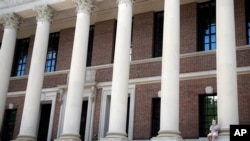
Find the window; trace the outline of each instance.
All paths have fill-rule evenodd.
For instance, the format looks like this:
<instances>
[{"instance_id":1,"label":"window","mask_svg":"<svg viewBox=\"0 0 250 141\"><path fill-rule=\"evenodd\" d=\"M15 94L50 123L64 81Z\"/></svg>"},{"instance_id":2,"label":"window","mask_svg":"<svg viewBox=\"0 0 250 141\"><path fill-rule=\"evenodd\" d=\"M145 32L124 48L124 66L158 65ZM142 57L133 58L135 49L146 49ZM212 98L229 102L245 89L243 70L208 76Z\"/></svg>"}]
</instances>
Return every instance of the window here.
<instances>
[{"instance_id":1,"label":"window","mask_svg":"<svg viewBox=\"0 0 250 141\"><path fill-rule=\"evenodd\" d=\"M86 66L91 66L92 54L93 45L94 35L94 26L92 26L94 25L90 26L89 33L88 45L87 58Z\"/></svg>"},{"instance_id":2,"label":"window","mask_svg":"<svg viewBox=\"0 0 250 141\"><path fill-rule=\"evenodd\" d=\"M9 109L5 111L5 118L3 123L2 138L1 136L2 141L8 141L13 139L14 128L15 126L16 116L17 110L15 109Z\"/></svg>"},{"instance_id":3,"label":"window","mask_svg":"<svg viewBox=\"0 0 250 141\"><path fill-rule=\"evenodd\" d=\"M161 99L159 98L153 98L152 101L152 118L151 133L151 137L155 137L157 136L160 129L160 115Z\"/></svg>"},{"instance_id":4,"label":"window","mask_svg":"<svg viewBox=\"0 0 250 141\"><path fill-rule=\"evenodd\" d=\"M163 11L155 13L154 22L154 42L153 53L153 57L161 57L162 55L163 35L163 30L164 16L164 12Z\"/></svg>"},{"instance_id":5,"label":"window","mask_svg":"<svg viewBox=\"0 0 250 141\"><path fill-rule=\"evenodd\" d=\"M14 62L13 63L12 76L21 76L25 75L27 61L27 57L29 45L29 41L30 39L28 38L24 38L26 39L21 39L17 40L17 44L15 52Z\"/></svg>"},{"instance_id":6,"label":"window","mask_svg":"<svg viewBox=\"0 0 250 141\"><path fill-rule=\"evenodd\" d=\"M246 4L245 3L246 11L246 31L247 33L246 32L247 36L247 44L250 44L250 1L249 0L245 0Z\"/></svg>"},{"instance_id":7,"label":"window","mask_svg":"<svg viewBox=\"0 0 250 141\"><path fill-rule=\"evenodd\" d=\"M52 104L48 103L49 104L41 104L40 115L40 121L38 130L37 141L43 141L47 140L49 129L50 120L51 110Z\"/></svg>"},{"instance_id":8,"label":"window","mask_svg":"<svg viewBox=\"0 0 250 141\"><path fill-rule=\"evenodd\" d=\"M199 98L199 122L200 120L199 131L200 137L206 137L208 132L209 132L209 128L211 124L213 119L217 120L217 98L216 94L209 95L205 94L201 94Z\"/></svg>"},{"instance_id":9,"label":"window","mask_svg":"<svg viewBox=\"0 0 250 141\"><path fill-rule=\"evenodd\" d=\"M214 50L216 49L216 6L215 0L212 0L210 1L198 4L198 46L197 50L199 51L203 51Z\"/></svg>"},{"instance_id":10,"label":"window","mask_svg":"<svg viewBox=\"0 0 250 141\"><path fill-rule=\"evenodd\" d=\"M0 50L1 48L2 43L0 41Z\"/></svg>"},{"instance_id":11,"label":"window","mask_svg":"<svg viewBox=\"0 0 250 141\"><path fill-rule=\"evenodd\" d=\"M45 68L45 72L51 72L55 71L56 67L56 62L58 49L59 37L59 32L55 32L57 33L51 33L49 37L48 49L47 53L46 62Z\"/></svg>"}]
</instances>

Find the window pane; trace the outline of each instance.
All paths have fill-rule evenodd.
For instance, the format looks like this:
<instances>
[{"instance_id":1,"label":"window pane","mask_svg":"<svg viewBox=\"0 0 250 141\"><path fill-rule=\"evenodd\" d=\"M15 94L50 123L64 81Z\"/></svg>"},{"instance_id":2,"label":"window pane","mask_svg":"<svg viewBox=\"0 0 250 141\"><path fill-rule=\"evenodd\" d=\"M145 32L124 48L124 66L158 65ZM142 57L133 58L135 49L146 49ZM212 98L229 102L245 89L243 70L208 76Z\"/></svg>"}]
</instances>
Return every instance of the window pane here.
<instances>
[{"instance_id":1,"label":"window pane","mask_svg":"<svg viewBox=\"0 0 250 141\"><path fill-rule=\"evenodd\" d=\"M211 33L216 33L216 27L214 22L212 25L211 23Z\"/></svg>"},{"instance_id":2,"label":"window pane","mask_svg":"<svg viewBox=\"0 0 250 141\"><path fill-rule=\"evenodd\" d=\"M216 48L216 43L212 43L211 46L211 50L215 50Z\"/></svg>"},{"instance_id":3,"label":"window pane","mask_svg":"<svg viewBox=\"0 0 250 141\"><path fill-rule=\"evenodd\" d=\"M29 44L29 38L24 38L26 39L21 39L17 40L17 41L16 45L17 44L14 57L13 63L12 76L20 76L25 75L25 71L26 67L25 68L27 61L27 55Z\"/></svg>"},{"instance_id":4,"label":"window pane","mask_svg":"<svg viewBox=\"0 0 250 141\"><path fill-rule=\"evenodd\" d=\"M198 26L198 41L197 50L200 51L206 51L211 50L216 48L216 46L212 44L215 43L216 43L216 34L215 9L215 1L213 0L210 1L198 4L198 10L197 8L198 16L197 20Z\"/></svg>"},{"instance_id":5,"label":"window pane","mask_svg":"<svg viewBox=\"0 0 250 141\"><path fill-rule=\"evenodd\" d=\"M164 16L164 12L162 11L160 12L155 13L154 26L154 40L153 53L153 57L161 57L162 55L162 50L163 34L163 26Z\"/></svg>"},{"instance_id":6,"label":"window pane","mask_svg":"<svg viewBox=\"0 0 250 141\"><path fill-rule=\"evenodd\" d=\"M50 72L55 71L56 61L57 57L56 59L56 55L58 50L59 36L59 32L55 32L57 33L51 33L49 37L49 39L48 48L46 61L45 72Z\"/></svg>"},{"instance_id":7,"label":"window pane","mask_svg":"<svg viewBox=\"0 0 250 141\"><path fill-rule=\"evenodd\" d=\"M205 51L211 50L210 49L210 45L209 44L205 44Z\"/></svg>"},{"instance_id":8,"label":"window pane","mask_svg":"<svg viewBox=\"0 0 250 141\"><path fill-rule=\"evenodd\" d=\"M200 137L206 137L208 132L209 132L209 128L213 119L217 119L217 96L215 94L211 95L203 94L199 96L199 125L199 131Z\"/></svg>"},{"instance_id":9,"label":"window pane","mask_svg":"<svg viewBox=\"0 0 250 141\"><path fill-rule=\"evenodd\" d=\"M205 36L204 39L205 40L204 43L206 44L210 42L209 36Z\"/></svg>"}]
</instances>

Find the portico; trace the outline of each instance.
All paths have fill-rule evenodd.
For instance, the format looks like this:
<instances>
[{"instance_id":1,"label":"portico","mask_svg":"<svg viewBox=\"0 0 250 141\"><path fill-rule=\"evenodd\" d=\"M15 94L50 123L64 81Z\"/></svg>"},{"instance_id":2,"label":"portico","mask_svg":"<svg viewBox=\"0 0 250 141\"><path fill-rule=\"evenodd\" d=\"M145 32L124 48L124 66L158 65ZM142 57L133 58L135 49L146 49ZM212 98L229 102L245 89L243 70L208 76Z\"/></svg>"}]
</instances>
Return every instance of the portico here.
<instances>
[{"instance_id":1,"label":"portico","mask_svg":"<svg viewBox=\"0 0 250 141\"><path fill-rule=\"evenodd\" d=\"M180 59L194 54L186 54L182 56L180 52L181 42L180 34L181 32L180 24L181 20L180 13L181 5L192 2L201 2L198 0L164 0L164 7L161 0L149 1L117 0L117 3L112 3L110 10L105 11L106 6L111 2L107 0L77 0L60 2L55 0L55 1L48 2L46 6L38 6L32 15L29 9L17 8L17 13L5 18L4 31L0 55L0 126L1 128L4 115L6 96L8 92L11 67L13 61L15 42L18 35L18 30L21 20L20 16L31 21L30 17L34 17L34 13L37 13L36 27L34 45L28 76L28 82L25 91L25 100L19 135L16 140L36 140L38 125L40 102L44 79L44 70L47 48L49 33L53 31L60 31L61 29L74 27L74 35L73 46L67 46L72 49L70 68L67 70L68 76L65 86L67 89L67 99L65 99L65 113L60 115L63 120L57 137L56 141L81 140L79 135L84 87L86 85L85 80L86 64L88 48L89 30L90 25L100 21L116 19L117 23L114 41L114 62L97 66L90 66L91 69L106 72L112 69L112 79L102 80L95 83L100 95L106 86L111 89L106 95L107 103L103 104L101 99L98 106L105 105L110 102L110 113L100 114L110 118L108 128L104 127L108 119L100 120L101 135L95 134L96 138L104 141L109 140L133 140L133 130L129 130L130 133L126 133L127 108L130 84L134 85L134 91L136 91L138 85L142 85L150 83L159 83L161 86L161 102L160 129L157 136L150 139L153 141L163 140L170 141L180 141L184 140L180 129L180 81L181 77L187 77L180 74ZM238 98L236 52L234 8L234 0L216 0L216 45L216 70L206 70L200 73L198 72L188 72L184 74L201 78L202 73L206 73L206 78L210 75L216 76L217 85L218 107L218 123L221 129L218 141L229 141L229 126L232 124L239 124ZM161 58L146 59L132 62L132 65L161 62L161 75L156 73L151 76L145 75L145 78L138 78L144 75L139 74L130 81L130 68L131 64L130 57L130 51L132 39L132 35L137 35L132 33L133 23L133 17L135 14L143 12L164 10L163 51ZM103 39L107 31L102 31L100 34L97 30L98 37ZM23 32L18 36L26 37L29 32ZM64 9L60 9L60 4L64 5ZM140 28L137 32L145 33ZM41 4L35 2L34 7ZM102 73L104 77L110 74ZM74 12L74 16L68 14ZM64 20L62 16L68 16ZM95 2L104 4L99 5ZM153 4L151 3L162 3L160 4ZM93 138L87 138L89 141ZM100 127L96 124L96 128ZM100 112L105 112L105 109Z\"/></svg>"}]
</instances>

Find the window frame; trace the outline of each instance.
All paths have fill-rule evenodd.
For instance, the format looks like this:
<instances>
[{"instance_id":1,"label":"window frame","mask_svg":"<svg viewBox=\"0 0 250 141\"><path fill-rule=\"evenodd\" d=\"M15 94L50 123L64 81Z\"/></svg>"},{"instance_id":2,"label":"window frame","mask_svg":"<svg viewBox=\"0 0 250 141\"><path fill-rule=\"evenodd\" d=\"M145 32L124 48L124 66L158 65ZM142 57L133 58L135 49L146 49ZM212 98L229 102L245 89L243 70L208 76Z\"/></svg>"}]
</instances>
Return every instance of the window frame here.
<instances>
[{"instance_id":1,"label":"window frame","mask_svg":"<svg viewBox=\"0 0 250 141\"><path fill-rule=\"evenodd\" d=\"M2 128L2 133L3 133L1 137L2 140L11 140L15 138L13 138L14 134L15 127L17 114L17 109L6 109L5 111L4 120ZM11 116L11 114L15 114L13 115L14 117ZM10 131L11 130L13 131Z\"/></svg>"},{"instance_id":2,"label":"window frame","mask_svg":"<svg viewBox=\"0 0 250 141\"><path fill-rule=\"evenodd\" d=\"M47 53L46 58L45 67L44 71L45 73L49 72L53 72L56 71L57 57L58 53L58 49L60 36L60 32L56 32L54 33L50 33L49 38Z\"/></svg>"},{"instance_id":3,"label":"window frame","mask_svg":"<svg viewBox=\"0 0 250 141\"><path fill-rule=\"evenodd\" d=\"M15 50L14 58L13 63L12 71L11 76L24 76L26 73L26 68L28 61L27 63L28 59L28 52L29 48L30 38L24 38L22 39L18 39L17 42Z\"/></svg>"},{"instance_id":4,"label":"window frame","mask_svg":"<svg viewBox=\"0 0 250 141\"><path fill-rule=\"evenodd\" d=\"M215 93L211 94L200 94L199 97L199 136L202 137L206 137L209 132L209 128L212 122L212 118L213 119L217 120L218 113L217 112L218 103L217 102L217 94ZM209 105L213 107L211 107L209 108L208 102L209 104L208 98L211 97L213 101L211 103L215 105ZM202 98L206 100L205 102L206 102L204 106L203 103ZM203 109L204 109L203 107L207 108L205 110L204 112Z\"/></svg>"},{"instance_id":5,"label":"window frame","mask_svg":"<svg viewBox=\"0 0 250 141\"><path fill-rule=\"evenodd\" d=\"M89 35L88 44L87 59L86 64L87 68L89 66L91 66L92 58L93 45L94 39L94 27L96 26L92 25L91 25L89 29Z\"/></svg>"},{"instance_id":6,"label":"window frame","mask_svg":"<svg viewBox=\"0 0 250 141\"><path fill-rule=\"evenodd\" d=\"M215 0L211 0L207 2L199 3L197 6L197 51L206 51L215 50L216 48L216 4Z\"/></svg>"},{"instance_id":7,"label":"window frame","mask_svg":"<svg viewBox=\"0 0 250 141\"><path fill-rule=\"evenodd\" d=\"M164 11L158 11L160 12L155 12L154 17L154 35L153 39L154 37L153 46L153 58L157 57L161 57L162 56L163 44L163 32L164 26L163 28L164 24Z\"/></svg>"}]
</instances>

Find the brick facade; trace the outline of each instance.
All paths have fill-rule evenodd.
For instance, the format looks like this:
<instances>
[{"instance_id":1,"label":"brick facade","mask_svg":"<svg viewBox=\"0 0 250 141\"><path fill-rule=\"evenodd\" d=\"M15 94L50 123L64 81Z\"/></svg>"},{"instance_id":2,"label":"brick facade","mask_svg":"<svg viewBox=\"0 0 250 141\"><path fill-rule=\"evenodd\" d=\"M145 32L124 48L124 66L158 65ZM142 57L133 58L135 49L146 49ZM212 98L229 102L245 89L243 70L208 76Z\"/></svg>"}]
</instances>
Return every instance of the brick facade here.
<instances>
[{"instance_id":1,"label":"brick facade","mask_svg":"<svg viewBox=\"0 0 250 141\"><path fill-rule=\"evenodd\" d=\"M130 69L130 80L135 80L144 78L161 77L161 58L152 58L154 34L153 35L154 19L154 11L147 12L134 15L133 23L132 42L132 59ZM191 3L181 6L181 13L180 54L181 52L180 69L180 73L192 73L212 70L216 70L216 51L202 52L197 52L197 3ZM190 78L180 81L180 130L183 138L199 138L199 94L205 94L204 88L211 85L216 93L216 76L202 78ZM92 57L92 63L90 68L96 71L95 80L97 84L104 82L109 83L112 81L112 66L115 44L116 19L98 22L94 24L94 37ZM135 101L134 124L134 130L133 135L134 139L142 140L151 138L152 102L152 98L158 97L157 94L160 89L160 82L155 83L150 81L143 84L135 84ZM74 27L60 30L60 36L56 69L55 73L45 74L43 88L55 88L62 84L67 86L68 74L70 67L71 56L74 38ZM250 67L250 49L246 44L245 4L243 0L235 0L235 18L237 54L237 67ZM250 124L250 101L250 76L249 70L238 75L238 82L239 120L240 124ZM93 141L98 139L102 92L101 85L96 92L92 137ZM19 132L24 100L24 96L7 97L6 110L9 103L13 103L17 109L17 114L14 135L15 138ZM25 91L27 84L27 76L17 78L11 78L9 86L9 92ZM59 101L60 97L58 94L56 103L52 136L52 140L57 137L58 126L61 105ZM28 74L34 41L34 35L30 37L30 44L28 54L28 61L26 69L26 74Z\"/></svg>"}]
</instances>

